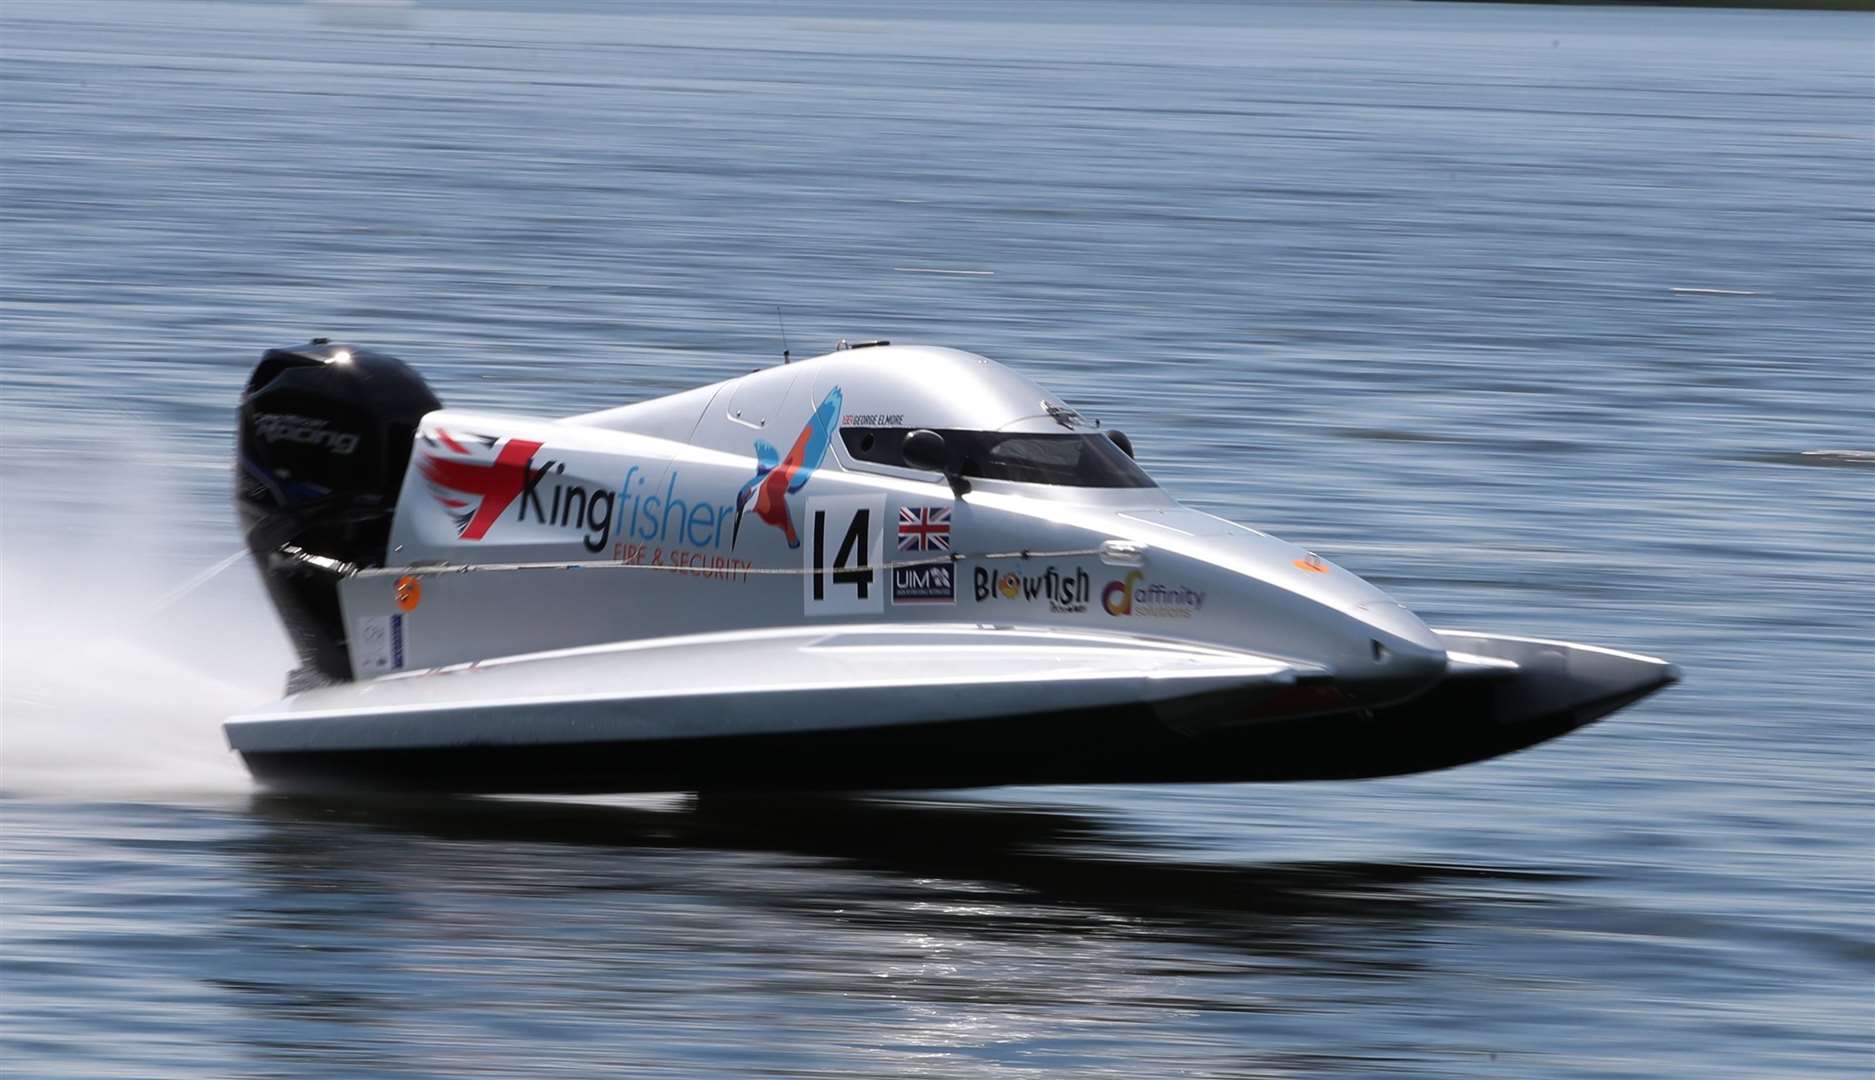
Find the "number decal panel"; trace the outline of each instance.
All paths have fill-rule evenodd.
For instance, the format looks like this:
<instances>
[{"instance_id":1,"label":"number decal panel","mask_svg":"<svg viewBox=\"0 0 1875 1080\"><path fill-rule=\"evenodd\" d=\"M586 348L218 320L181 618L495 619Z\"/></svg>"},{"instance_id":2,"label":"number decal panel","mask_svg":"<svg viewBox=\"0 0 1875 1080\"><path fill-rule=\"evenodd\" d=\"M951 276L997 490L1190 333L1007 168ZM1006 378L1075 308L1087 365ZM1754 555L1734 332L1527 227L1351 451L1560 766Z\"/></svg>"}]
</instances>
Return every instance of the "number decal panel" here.
<instances>
[{"instance_id":1,"label":"number decal panel","mask_svg":"<svg viewBox=\"0 0 1875 1080\"><path fill-rule=\"evenodd\" d=\"M885 495L876 494L809 498L804 516L805 536L802 546L804 577L804 612L809 615L840 615L882 612L888 583L881 571L885 522Z\"/></svg>"}]
</instances>

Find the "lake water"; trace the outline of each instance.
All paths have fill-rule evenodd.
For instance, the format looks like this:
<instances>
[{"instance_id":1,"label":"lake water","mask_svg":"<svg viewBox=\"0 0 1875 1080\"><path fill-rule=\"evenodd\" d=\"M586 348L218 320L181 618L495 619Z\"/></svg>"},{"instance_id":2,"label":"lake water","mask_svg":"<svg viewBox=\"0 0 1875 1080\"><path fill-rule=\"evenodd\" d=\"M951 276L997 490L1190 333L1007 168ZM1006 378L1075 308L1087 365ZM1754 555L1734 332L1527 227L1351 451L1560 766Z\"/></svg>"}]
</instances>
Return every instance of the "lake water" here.
<instances>
[{"instance_id":1,"label":"lake water","mask_svg":"<svg viewBox=\"0 0 1875 1080\"><path fill-rule=\"evenodd\" d=\"M0 522L4 528L4 720L0 756L0 1072L22 1076L1032 1075L1687 1077L1867 1075L1875 1044L1875 466L1875 368L1875 18L1847 14L1412 4L801 6L10 3L0 13ZM1015 790L839 801L333 802L258 794L221 745L220 717L278 693L287 652L245 565L202 576L238 548L228 501L232 406L261 349L327 333L403 355L450 404L560 414L677 390L778 359L777 305L796 356L850 337L945 343L999 357L1133 436L1144 464L1183 500L1326 552L1442 625L1594 642L1673 658L1685 683L1562 742L1447 774L1359 784Z\"/></svg>"}]
</instances>

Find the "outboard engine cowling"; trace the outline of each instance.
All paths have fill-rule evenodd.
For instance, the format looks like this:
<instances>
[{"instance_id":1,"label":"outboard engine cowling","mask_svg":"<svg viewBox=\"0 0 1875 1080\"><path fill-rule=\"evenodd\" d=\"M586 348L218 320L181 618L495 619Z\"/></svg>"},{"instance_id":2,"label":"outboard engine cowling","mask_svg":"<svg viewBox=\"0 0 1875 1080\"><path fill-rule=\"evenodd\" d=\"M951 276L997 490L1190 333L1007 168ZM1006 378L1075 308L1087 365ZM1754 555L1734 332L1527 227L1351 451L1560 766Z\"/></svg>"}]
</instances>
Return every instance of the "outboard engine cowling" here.
<instances>
[{"instance_id":1,"label":"outboard engine cowling","mask_svg":"<svg viewBox=\"0 0 1875 1080\"><path fill-rule=\"evenodd\" d=\"M395 505L420 420L442 405L419 375L390 355L318 339L305 346L268 350L248 381L240 406L235 500L247 543L303 666L289 678L289 690L325 680L350 680L351 668L337 593L337 581L354 568L383 565Z\"/></svg>"}]
</instances>

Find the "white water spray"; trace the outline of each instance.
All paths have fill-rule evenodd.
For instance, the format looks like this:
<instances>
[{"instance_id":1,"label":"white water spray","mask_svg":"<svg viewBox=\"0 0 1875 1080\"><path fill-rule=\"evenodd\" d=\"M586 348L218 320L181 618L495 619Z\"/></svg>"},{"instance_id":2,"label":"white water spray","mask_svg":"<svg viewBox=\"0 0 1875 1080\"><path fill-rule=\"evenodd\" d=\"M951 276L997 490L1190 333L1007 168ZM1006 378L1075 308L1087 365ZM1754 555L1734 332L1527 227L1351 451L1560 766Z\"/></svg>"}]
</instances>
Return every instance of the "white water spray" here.
<instances>
[{"instance_id":1,"label":"white water spray","mask_svg":"<svg viewBox=\"0 0 1875 1080\"><path fill-rule=\"evenodd\" d=\"M203 506L200 485L192 509L176 476L153 464L122 471L95 502L44 501L61 520L25 522L9 514L0 555L0 793L35 797L244 790L250 785L238 759L226 747L218 724L228 715L278 696L291 656L252 568L221 511ZM113 508L106 516L90 517L100 506ZM171 469L189 465L169 457Z\"/></svg>"}]
</instances>

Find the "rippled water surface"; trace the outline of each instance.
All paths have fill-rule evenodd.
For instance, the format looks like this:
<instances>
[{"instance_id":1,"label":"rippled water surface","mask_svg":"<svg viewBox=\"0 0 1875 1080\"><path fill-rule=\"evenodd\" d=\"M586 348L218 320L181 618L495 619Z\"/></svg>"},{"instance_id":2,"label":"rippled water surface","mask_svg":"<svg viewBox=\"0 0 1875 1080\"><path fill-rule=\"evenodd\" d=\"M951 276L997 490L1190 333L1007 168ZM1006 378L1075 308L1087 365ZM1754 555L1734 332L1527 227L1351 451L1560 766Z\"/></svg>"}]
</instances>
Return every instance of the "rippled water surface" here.
<instances>
[{"instance_id":1,"label":"rippled water surface","mask_svg":"<svg viewBox=\"0 0 1875 1080\"><path fill-rule=\"evenodd\" d=\"M0 773L0 1071L25 1076L1007 1075L1853 1076L1875 1061L1875 465L1875 19L1837 14L1412 4L749 6L11 3L0 10L0 523L4 523L4 723ZM261 348L324 333L374 344L414 362L450 404L557 414L673 391L775 360L780 306L797 356L850 337L946 343L1003 358L1134 437L1143 463L1184 500L1326 551L1442 625L1597 642L1673 658L1684 684L1558 744L1442 775L1359 784L1028 790L857 800L372 803L294 800L253 792L220 744L219 717L277 693L286 652L245 567L204 575L237 548L226 499L233 397Z\"/></svg>"}]
</instances>

